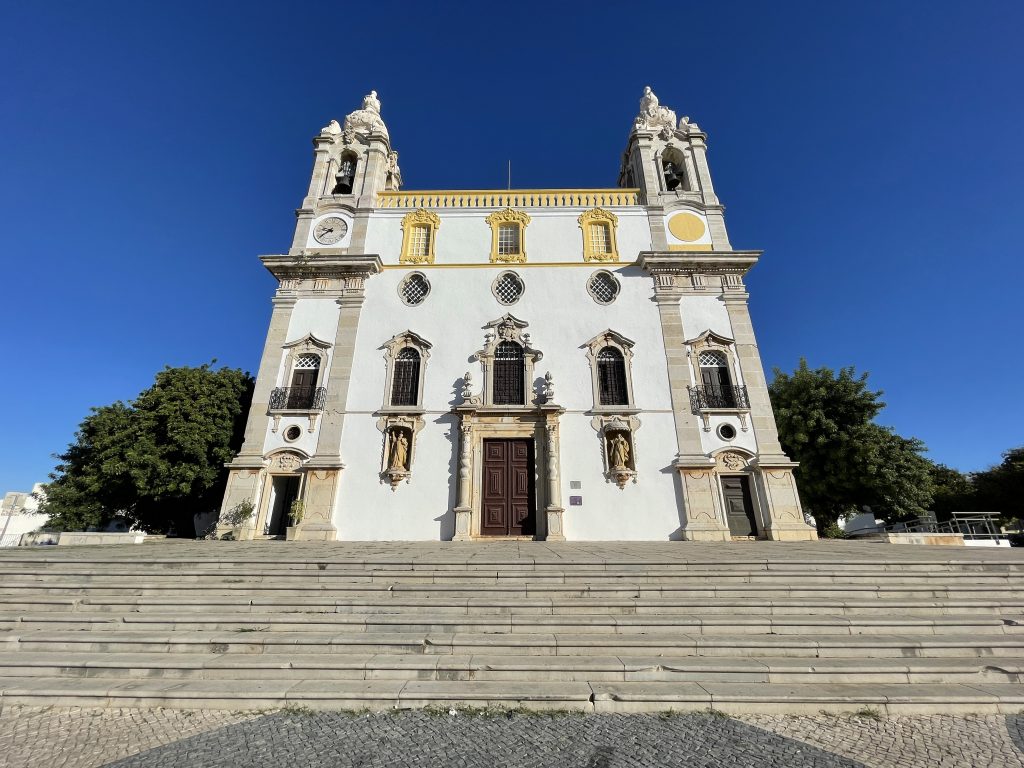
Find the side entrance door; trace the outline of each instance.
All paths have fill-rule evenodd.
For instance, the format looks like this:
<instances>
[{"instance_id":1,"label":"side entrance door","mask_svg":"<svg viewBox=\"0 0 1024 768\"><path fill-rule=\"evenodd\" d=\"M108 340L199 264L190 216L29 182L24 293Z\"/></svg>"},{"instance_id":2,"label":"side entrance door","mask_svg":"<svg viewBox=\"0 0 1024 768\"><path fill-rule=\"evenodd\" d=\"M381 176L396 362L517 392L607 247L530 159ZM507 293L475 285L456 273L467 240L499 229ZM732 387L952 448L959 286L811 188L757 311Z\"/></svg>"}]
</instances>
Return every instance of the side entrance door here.
<instances>
[{"instance_id":1,"label":"side entrance door","mask_svg":"<svg viewBox=\"0 0 1024 768\"><path fill-rule=\"evenodd\" d=\"M749 486L749 478L745 476L722 476L721 480L727 519L731 535L736 536L756 536L757 532L755 517Z\"/></svg>"},{"instance_id":2,"label":"side entrance door","mask_svg":"<svg viewBox=\"0 0 1024 768\"><path fill-rule=\"evenodd\" d=\"M483 447L484 456L481 534L487 536L530 536L535 534L534 467L533 440L524 439L485 439Z\"/></svg>"}]
</instances>

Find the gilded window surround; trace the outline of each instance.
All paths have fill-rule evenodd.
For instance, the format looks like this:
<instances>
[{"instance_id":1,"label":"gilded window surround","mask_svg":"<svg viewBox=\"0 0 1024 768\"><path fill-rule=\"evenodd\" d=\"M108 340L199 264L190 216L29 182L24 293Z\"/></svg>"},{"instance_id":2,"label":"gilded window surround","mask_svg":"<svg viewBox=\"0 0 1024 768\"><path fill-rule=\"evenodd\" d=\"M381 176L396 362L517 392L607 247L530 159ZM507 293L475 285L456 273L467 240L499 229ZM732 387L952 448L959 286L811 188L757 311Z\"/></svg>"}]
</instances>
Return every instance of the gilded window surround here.
<instances>
[{"instance_id":1,"label":"gilded window surround","mask_svg":"<svg viewBox=\"0 0 1024 768\"><path fill-rule=\"evenodd\" d=\"M585 262L617 262L619 258L616 236L618 217L602 208L594 208L585 212L578 217L578 223L583 233L583 254ZM607 226L609 252L597 252L592 238L590 224L603 224Z\"/></svg>"},{"instance_id":2,"label":"gilded window surround","mask_svg":"<svg viewBox=\"0 0 1024 768\"><path fill-rule=\"evenodd\" d=\"M492 213L485 218L485 222L490 226L492 231L490 258L490 263L524 263L527 259L525 237L525 230L531 219L529 215L522 211L518 211L511 208L506 209ZM518 253L499 254L499 231L502 224L512 224L519 227L519 249Z\"/></svg>"},{"instance_id":3,"label":"gilded window surround","mask_svg":"<svg viewBox=\"0 0 1024 768\"><path fill-rule=\"evenodd\" d=\"M436 256L436 234L441 222L440 217L433 212L420 208L404 216L401 223L403 238L400 260L400 264L433 264ZM411 252L414 240L413 233L417 227L426 227L428 231L428 253L424 255L416 255Z\"/></svg>"}]
</instances>

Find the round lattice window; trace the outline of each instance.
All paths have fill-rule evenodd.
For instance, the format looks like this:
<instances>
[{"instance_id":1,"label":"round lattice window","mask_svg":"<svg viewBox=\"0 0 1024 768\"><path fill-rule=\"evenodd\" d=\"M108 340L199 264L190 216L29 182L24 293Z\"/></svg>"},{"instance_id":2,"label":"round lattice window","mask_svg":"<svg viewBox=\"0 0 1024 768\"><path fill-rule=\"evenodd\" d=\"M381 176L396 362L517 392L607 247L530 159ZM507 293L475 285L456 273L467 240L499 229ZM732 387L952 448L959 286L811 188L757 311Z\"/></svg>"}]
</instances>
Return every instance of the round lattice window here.
<instances>
[{"instance_id":1,"label":"round lattice window","mask_svg":"<svg viewBox=\"0 0 1024 768\"><path fill-rule=\"evenodd\" d=\"M587 290L596 302L607 305L615 301L620 291L620 285L617 279L610 273L606 271L597 271L589 279L587 283Z\"/></svg>"},{"instance_id":2,"label":"round lattice window","mask_svg":"<svg viewBox=\"0 0 1024 768\"><path fill-rule=\"evenodd\" d=\"M403 302L410 306L415 306L420 304L425 300L431 289L430 284L423 274L418 272L413 272L406 276L399 285L399 294Z\"/></svg>"},{"instance_id":3,"label":"round lattice window","mask_svg":"<svg viewBox=\"0 0 1024 768\"><path fill-rule=\"evenodd\" d=\"M495 280L492 286L492 291L499 302L505 305L515 304L520 299L524 292L525 286L521 278L515 272L504 272Z\"/></svg>"}]
</instances>

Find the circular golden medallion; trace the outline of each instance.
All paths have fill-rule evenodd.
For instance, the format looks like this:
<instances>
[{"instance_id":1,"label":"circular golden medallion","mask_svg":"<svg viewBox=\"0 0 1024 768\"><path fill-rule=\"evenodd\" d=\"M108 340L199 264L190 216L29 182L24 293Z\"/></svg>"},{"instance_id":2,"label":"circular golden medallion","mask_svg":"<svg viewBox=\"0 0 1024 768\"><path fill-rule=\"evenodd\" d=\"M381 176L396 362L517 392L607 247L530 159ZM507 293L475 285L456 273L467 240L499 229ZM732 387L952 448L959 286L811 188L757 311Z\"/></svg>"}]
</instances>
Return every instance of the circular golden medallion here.
<instances>
[{"instance_id":1,"label":"circular golden medallion","mask_svg":"<svg viewBox=\"0 0 1024 768\"><path fill-rule=\"evenodd\" d=\"M701 238L705 231L705 226L703 220L699 217L690 213L677 213L668 221L668 227L671 234L679 240L687 242L692 242Z\"/></svg>"}]
</instances>

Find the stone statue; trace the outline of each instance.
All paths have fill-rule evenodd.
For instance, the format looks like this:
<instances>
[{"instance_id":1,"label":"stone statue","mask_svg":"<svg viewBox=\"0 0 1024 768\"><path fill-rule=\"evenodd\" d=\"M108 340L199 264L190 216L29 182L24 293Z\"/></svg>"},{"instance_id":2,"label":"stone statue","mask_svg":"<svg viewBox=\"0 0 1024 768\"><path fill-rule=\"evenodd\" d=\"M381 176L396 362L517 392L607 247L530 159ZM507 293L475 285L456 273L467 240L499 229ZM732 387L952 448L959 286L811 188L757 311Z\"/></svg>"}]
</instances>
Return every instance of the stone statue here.
<instances>
[{"instance_id":1,"label":"stone statue","mask_svg":"<svg viewBox=\"0 0 1024 768\"><path fill-rule=\"evenodd\" d=\"M321 129L321 134L335 135L339 135L342 131L341 127L337 120L332 119L329 124Z\"/></svg>"},{"instance_id":2,"label":"stone statue","mask_svg":"<svg viewBox=\"0 0 1024 768\"><path fill-rule=\"evenodd\" d=\"M389 465L389 471L405 471L407 468L408 444L408 440L403 429L395 429L392 434L391 455Z\"/></svg>"},{"instance_id":3,"label":"stone statue","mask_svg":"<svg viewBox=\"0 0 1024 768\"><path fill-rule=\"evenodd\" d=\"M345 131L351 131L364 134L378 132L387 136L388 132L380 113L381 105L374 90L363 99L361 108L346 116L343 127Z\"/></svg>"},{"instance_id":4,"label":"stone statue","mask_svg":"<svg viewBox=\"0 0 1024 768\"><path fill-rule=\"evenodd\" d=\"M460 394L464 401L469 402L473 395L472 388L472 377L471 372L467 371L464 375L463 380L463 385Z\"/></svg>"},{"instance_id":5,"label":"stone statue","mask_svg":"<svg viewBox=\"0 0 1024 768\"><path fill-rule=\"evenodd\" d=\"M401 171L398 165L398 151L391 151L388 157L386 171L385 189L389 190L398 191L402 185Z\"/></svg>"},{"instance_id":6,"label":"stone statue","mask_svg":"<svg viewBox=\"0 0 1024 768\"><path fill-rule=\"evenodd\" d=\"M645 86L640 103L640 112L634 122L634 129L659 131L670 136L677 126L676 116L673 110L666 107L661 106L656 95L649 86Z\"/></svg>"},{"instance_id":7,"label":"stone statue","mask_svg":"<svg viewBox=\"0 0 1024 768\"><path fill-rule=\"evenodd\" d=\"M364 97L362 104L362 109L374 112L379 115L381 106L379 99L377 97L377 93L374 89L369 94Z\"/></svg>"},{"instance_id":8,"label":"stone statue","mask_svg":"<svg viewBox=\"0 0 1024 768\"><path fill-rule=\"evenodd\" d=\"M617 433L609 442L609 452L611 465L613 469L627 469L629 460L629 447L628 442L622 435Z\"/></svg>"},{"instance_id":9,"label":"stone statue","mask_svg":"<svg viewBox=\"0 0 1024 768\"><path fill-rule=\"evenodd\" d=\"M553 379L553 376L549 370L544 377L543 397L545 403L553 403L555 398L555 391Z\"/></svg>"}]
</instances>

